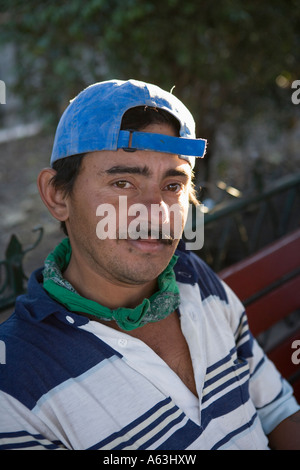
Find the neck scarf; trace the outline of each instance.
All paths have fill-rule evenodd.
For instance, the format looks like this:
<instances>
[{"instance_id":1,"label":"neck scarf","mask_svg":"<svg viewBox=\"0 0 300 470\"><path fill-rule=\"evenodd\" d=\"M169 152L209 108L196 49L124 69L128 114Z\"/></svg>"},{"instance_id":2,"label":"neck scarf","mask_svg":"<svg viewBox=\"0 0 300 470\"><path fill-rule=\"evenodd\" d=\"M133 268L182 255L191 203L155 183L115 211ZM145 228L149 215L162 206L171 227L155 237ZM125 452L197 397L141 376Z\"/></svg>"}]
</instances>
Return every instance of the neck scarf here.
<instances>
[{"instance_id":1,"label":"neck scarf","mask_svg":"<svg viewBox=\"0 0 300 470\"><path fill-rule=\"evenodd\" d=\"M70 262L72 251L69 239L65 238L46 259L43 274L43 287L53 299L65 306L69 311L89 314L103 320L114 320L124 331L129 331L142 326L150 322L155 322L167 317L171 313L178 307L180 302L179 295L179 290L177 285L173 268L177 261L178 257L174 254L168 266L158 277L158 289L149 299L145 298L141 304L134 308L124 308L122 307L112 310L94 301L85 298L78 294L71 284L64 278L62 274Z\"/></svg>"}]
</instances>

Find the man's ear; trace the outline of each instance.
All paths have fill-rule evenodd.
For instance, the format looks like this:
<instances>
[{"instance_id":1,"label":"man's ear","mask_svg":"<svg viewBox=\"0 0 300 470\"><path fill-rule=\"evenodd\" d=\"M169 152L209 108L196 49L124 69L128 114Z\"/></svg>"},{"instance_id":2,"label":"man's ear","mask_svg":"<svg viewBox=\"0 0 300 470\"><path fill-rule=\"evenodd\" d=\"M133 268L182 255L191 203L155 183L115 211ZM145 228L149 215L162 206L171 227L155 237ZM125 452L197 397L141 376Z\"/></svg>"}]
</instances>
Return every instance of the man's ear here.
<instances>
[{"instance_id":1,"label":"man's ear","mask_svg":"<svg viewBox=\"0 0 300 470\"><path fill-rule=\"evenodd\" d=\"M69 215L69 211L67 201L65 196L63 190L56 188L52 183L52 178L55 176L56 172L53 168L44 168L40 173L37 180L37 184L41 198L44 203L53 217L60 221L66 221Z\"/></svg>"}]
</instances>

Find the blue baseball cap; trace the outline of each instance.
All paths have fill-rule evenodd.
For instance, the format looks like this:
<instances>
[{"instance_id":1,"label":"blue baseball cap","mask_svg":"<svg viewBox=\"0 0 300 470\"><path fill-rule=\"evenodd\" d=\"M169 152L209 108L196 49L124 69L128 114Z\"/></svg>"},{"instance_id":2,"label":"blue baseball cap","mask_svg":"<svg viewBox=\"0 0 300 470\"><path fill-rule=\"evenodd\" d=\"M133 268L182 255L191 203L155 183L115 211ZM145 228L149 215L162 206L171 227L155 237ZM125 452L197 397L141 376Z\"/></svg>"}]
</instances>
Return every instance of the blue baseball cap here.
<instances>
[{"instance_id":1,"label":"blue baseball cap","mask_svg":"<svg viewBox=\"0 0 300 470\"><path fill-rule=\"evenodd\" d=\"M52 167L55 161L66 157L89 152L105 150L116 150L120 148L131 151L138 150L150 150L159 152L176 154L190 163L193 168L195 161L195 157L204 157L207 143L205 139L195 139L195 123L192 115L182 102L171 93L165 91L154 85L135 80L122 81L118 80L109 80L91 85L78 94L70 103L62 115L57 128L50 163ZM120 129L123 115L127 110L139 106L145 106L163 109L173 115L180 122L180 137L176 137L158 134Z\"/></svg>"}]
</instances>

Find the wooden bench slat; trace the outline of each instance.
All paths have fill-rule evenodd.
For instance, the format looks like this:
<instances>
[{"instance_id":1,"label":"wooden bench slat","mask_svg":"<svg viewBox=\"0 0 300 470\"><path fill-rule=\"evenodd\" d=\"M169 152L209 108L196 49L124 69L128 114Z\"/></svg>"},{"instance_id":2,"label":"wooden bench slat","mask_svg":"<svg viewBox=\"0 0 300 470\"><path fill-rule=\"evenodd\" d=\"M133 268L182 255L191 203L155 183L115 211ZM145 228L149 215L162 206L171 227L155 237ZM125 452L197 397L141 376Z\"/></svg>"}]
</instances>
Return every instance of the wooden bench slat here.
<instances>
[{"instance_id":1,"label":"wooden bench slat","mask_svg":"<svg viewBox=\"0 0 300 470\"><path fill-rule=\"evenodd\" d=\"M300 300L300 274L298 276L283 284L246 307L247 314L250 328L254 336L256 336L266 330L285 317L299 308Z\"/></svg>"},{"instance_id":2,"label":"wooden bench slat","mask_svg":"<svg viewBox=\"0 0 300 470\"><path fill-rule=\"evenodd\" d=\"M300 400L300 380L299 380L295 383L293 383L294 396L295 396L299 404Z\"/></svg>"},{"instance_id":3,"label":"wooden bench slat","mask_svg":"<svg viewBox=\"0 0 300 470\"><path fill-rule=\"evenodd\" d=\"M300 267L300 229L297 230L264 248L260 250L255 254L219 272L219 276L223 279L239 294L239 298L243 301L258 291L263 289L267 286L276 281L285 275Z\"/></svg>"}]
</instances>

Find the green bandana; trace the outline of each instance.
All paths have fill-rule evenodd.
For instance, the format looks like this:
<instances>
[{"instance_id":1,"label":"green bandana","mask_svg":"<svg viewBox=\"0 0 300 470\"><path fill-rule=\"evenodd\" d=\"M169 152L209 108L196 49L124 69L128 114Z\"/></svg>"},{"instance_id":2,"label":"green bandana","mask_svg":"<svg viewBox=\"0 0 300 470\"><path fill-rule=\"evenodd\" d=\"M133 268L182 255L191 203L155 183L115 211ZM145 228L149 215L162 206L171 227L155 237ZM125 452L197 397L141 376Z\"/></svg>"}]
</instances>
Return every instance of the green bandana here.
<instances>
[{"instance_id":1,"label":"green bandana","mask_svg":"<svg viewBox=\"0 0 300 470\"><path fill-rule=\"evenodd\" d=\"M46 259L43 274L44 279L43 285L51 297L66 307L69 311L89 314L103 320L115 320L121 329L128 331L137 328L151 322L155 322L167 317L171 313L178 307L180 302L179 295L179 290L177 285L173 268L177 261L178 257L174 254L166 269L158 276L158 291L153 294L149 299L145 298L141 304L134 308L119 308L112 310L84 297L80 296L69 282L63 278L62 273L68 265L71 257L72 249L68 238L65 238Z\"/></svg>"}]
</instances>

